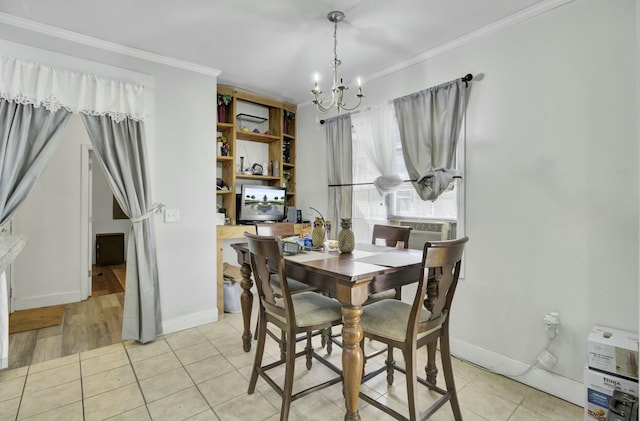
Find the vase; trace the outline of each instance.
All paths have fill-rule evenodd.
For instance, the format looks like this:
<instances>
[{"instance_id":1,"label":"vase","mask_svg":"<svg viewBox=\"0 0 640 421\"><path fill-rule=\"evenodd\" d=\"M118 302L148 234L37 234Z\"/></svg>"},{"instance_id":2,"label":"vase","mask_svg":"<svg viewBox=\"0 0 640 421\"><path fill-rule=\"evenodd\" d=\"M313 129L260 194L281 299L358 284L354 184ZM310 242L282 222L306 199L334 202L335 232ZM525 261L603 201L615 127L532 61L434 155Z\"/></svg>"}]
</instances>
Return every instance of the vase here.
<instances>
[{"instance_id":1,"label":"vase","mask_svg":"<svg viewBox=\"0 0 640 421\"><path fill-rule=\"evenodd\" d=\"M324 223L322 218L316 217L314 224L314 227L312 233L312 243L313 247L317 247L322 246L325 240L325 236Z\"/></svg>"},{"instance_id":2,"label":"vase","mask_svg":"<svg viewBox=\"0 0 640 421\"><path fill-rule=\"evenodd\" d=\"M226 116L227 112L227 108L226 105L218 105L217 109L218 113L218 122L221 123L226 123L227 121Z\"/></svg>"},{"instance_id":3,"label":"vase","mask_svg":"<svg viewBox=\"0 0 640 421\"><path fill-rule=\"evenodd\" d=\"M353 231L351 229L352 223L350 218L342 218L340 223L341 227L341 230L338 235L338 247L341 253L350 253L354 250L355 246L355 240Z\"/></svg>"}]
</instances>

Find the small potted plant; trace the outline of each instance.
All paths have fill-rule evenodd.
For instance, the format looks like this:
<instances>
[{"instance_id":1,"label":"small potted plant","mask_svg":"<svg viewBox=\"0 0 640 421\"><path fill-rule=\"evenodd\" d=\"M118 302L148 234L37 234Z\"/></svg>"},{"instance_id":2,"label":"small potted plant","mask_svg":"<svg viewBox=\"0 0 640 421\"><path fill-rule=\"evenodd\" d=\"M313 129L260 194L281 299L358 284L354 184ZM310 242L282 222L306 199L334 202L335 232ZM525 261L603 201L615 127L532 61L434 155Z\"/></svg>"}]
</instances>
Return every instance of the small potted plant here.
<instances>
[{"instance_id":1,"label":"small potted plant","mask_svg":"<svg viewBox=\"0 0 640 421\"><path fill-rule=\"evenodd\" d=\"M227 123L227 109L233 98L231 94L217 94L217 102L218 118L218 122Z\"/></svg>"}]
</instances>

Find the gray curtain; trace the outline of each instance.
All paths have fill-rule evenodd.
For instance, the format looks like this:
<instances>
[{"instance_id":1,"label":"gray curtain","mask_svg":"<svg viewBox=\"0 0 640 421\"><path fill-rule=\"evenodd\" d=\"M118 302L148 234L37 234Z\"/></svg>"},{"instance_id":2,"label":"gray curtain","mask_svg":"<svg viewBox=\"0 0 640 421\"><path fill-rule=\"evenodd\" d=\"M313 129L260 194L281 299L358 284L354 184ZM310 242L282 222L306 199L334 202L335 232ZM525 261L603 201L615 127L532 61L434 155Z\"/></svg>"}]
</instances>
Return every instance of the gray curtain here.
<instances>
[{"instance_id":1,"label":"gray curtain","mask_svg":"<svg viewBox=\"0 0 640 421\"><path fill-rule=\"evenodd\" d=\"M60 108L54 112L49 111L42 107L36 107L30 104L22 104L0 99L0 225L4 225L13 215L20 204L24 200L43 171L49 159L62 138L61 134L68 123L71 113L64 108Z\"/></svg>"},{"instance_id":2,"label":"gray curtain","mask_svg":"<svg viewBox=\"0 0 640 421\"><path fill-rule=\"evenodd\" d=\"M471 86L459 79L393 100L399 127L405 164L409 175L418 194L424 200L434 200L447 189L456 174L456 149Z\"/></svg>"},{"instance_id":3,"label":"gray curtain","mask_svg":"<svg viewBox=\"0 0 640 421\"><path fill-rule=\"evenodd\" d=\"M117 123L108 116L92 116L81 114L82 118L113 193L122 209L133 222L128 242L125 298L122 339L131 339L144 343L153 341L161 331L161 322L155 237L153 227L148 219L153 213L154 209L151 205L143 123L128 118Z\"/></svg>"},{"instance_id":4,"label":"gray curtain","mask_svg":"<svg viewBox=\"0 0 640 421\"><path fill-rule=\"evenodd\" d=\"M332 221L332 229L331 234L332 238L336 238L336 235L339 230L340 218L352 218L352 198L353 188L351 185L353 181L352 168L353 163L352 158L351 116L347 114L326 121L325 125L326 129L326 133L328 157L328 171L329 197L327 213L327 219ZM332 187L332 185L341 185L337 186Z\"/></svg>"}]
</instances>

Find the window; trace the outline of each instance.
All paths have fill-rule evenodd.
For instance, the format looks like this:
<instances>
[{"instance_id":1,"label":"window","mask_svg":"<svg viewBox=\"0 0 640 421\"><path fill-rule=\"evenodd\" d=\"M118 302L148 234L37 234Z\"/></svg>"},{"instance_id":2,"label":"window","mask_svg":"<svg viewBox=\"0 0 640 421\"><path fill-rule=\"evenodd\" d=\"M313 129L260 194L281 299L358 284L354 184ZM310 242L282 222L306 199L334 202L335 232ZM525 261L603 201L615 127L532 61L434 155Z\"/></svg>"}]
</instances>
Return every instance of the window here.
<instances>
[{"instance_id":1,"label":"window","mask_svg":"<svg viewBox=\"0 0 640 421\"><path fill-rule=\"evenodd\" d=\"M463 189L462 180L456 179L452 186L433 202L421 200L410 182L403 183L401 187L383 199L371 182L379 175L365 152L354 130L352 134L353 142L353 219L352 230L359 241L371 238L374 224L399 224L413 226L412 236L409 247L421 249L425 241L458 238L458 233L462 234ZM410 180L404 164L400 139L396 140L396 171L402 180ZM459 168L464 168L464 144L459 142L457 161Z\"/></svg>"}]
</instances>

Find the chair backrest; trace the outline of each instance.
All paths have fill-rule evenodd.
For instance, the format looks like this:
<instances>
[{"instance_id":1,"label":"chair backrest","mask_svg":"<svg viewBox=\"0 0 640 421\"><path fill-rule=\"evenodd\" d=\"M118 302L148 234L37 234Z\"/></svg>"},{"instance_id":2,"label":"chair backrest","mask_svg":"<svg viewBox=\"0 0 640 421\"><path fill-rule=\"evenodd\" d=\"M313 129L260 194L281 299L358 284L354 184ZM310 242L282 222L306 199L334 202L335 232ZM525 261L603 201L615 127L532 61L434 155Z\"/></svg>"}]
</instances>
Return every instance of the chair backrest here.
<instances>
[{"instance_id":1,"label":"chair backrest","mask_svg":"<svg viewBox=\"0 0 640 421\"><path fill-rule=\"evenodd\" d=\"M459 277L463 251L469 237L465 237L454 240L431 242L426 242L423 249L422 266L417 292L413 303L407 331L408 338L415 334L441 326L448 322L448 316ZM423 306L432 313L429 320L423 323L419 320Z\"/></svg>"},{"instance_id":2,"label":"chair backrest","mask_svg":"<svg viewBox=\"0 0 640 421\"><path fill-rule=\"evenodd\" d=\"M398 242L403 242L403 248L407 249L409 245L409 238L412 228L413 227L403 226L379 225L374 225L372 239L372 244L376 244L376 240L384 238L386 246L391 247L396 247Z\"/></svg>"},{"instance_id":3,"label":"chair backrest","mask_svg":"<svg viewBox=\"0 0 640 421\"><path fill-rule=\"evenodd\" d=\"M284 222L280 223L255 223L256 231L257 236L273 236L288 237L295 236L294 223L290 222Z\"/></svg>"},{"instance_id":4,"label":"chair backrest","mask_svg":"<svg viewBox=\"0 0 640 421\"><path fill-rule=\"evenodd\" d=\"M244 235L247 239L250 256L252 271L260 300L265 309L270 312L286 318L286 313L285 309L292 308L291 299L290 295L284 267L284 261L281 242L279 237L269 236L260 236L245 232ZM277 272L281 278L282 299L275 294L271 284L270 277L273 272L274 265L278 268ZM283 307L281 299L285 302Z\"/></svg>"}]
</instances>

